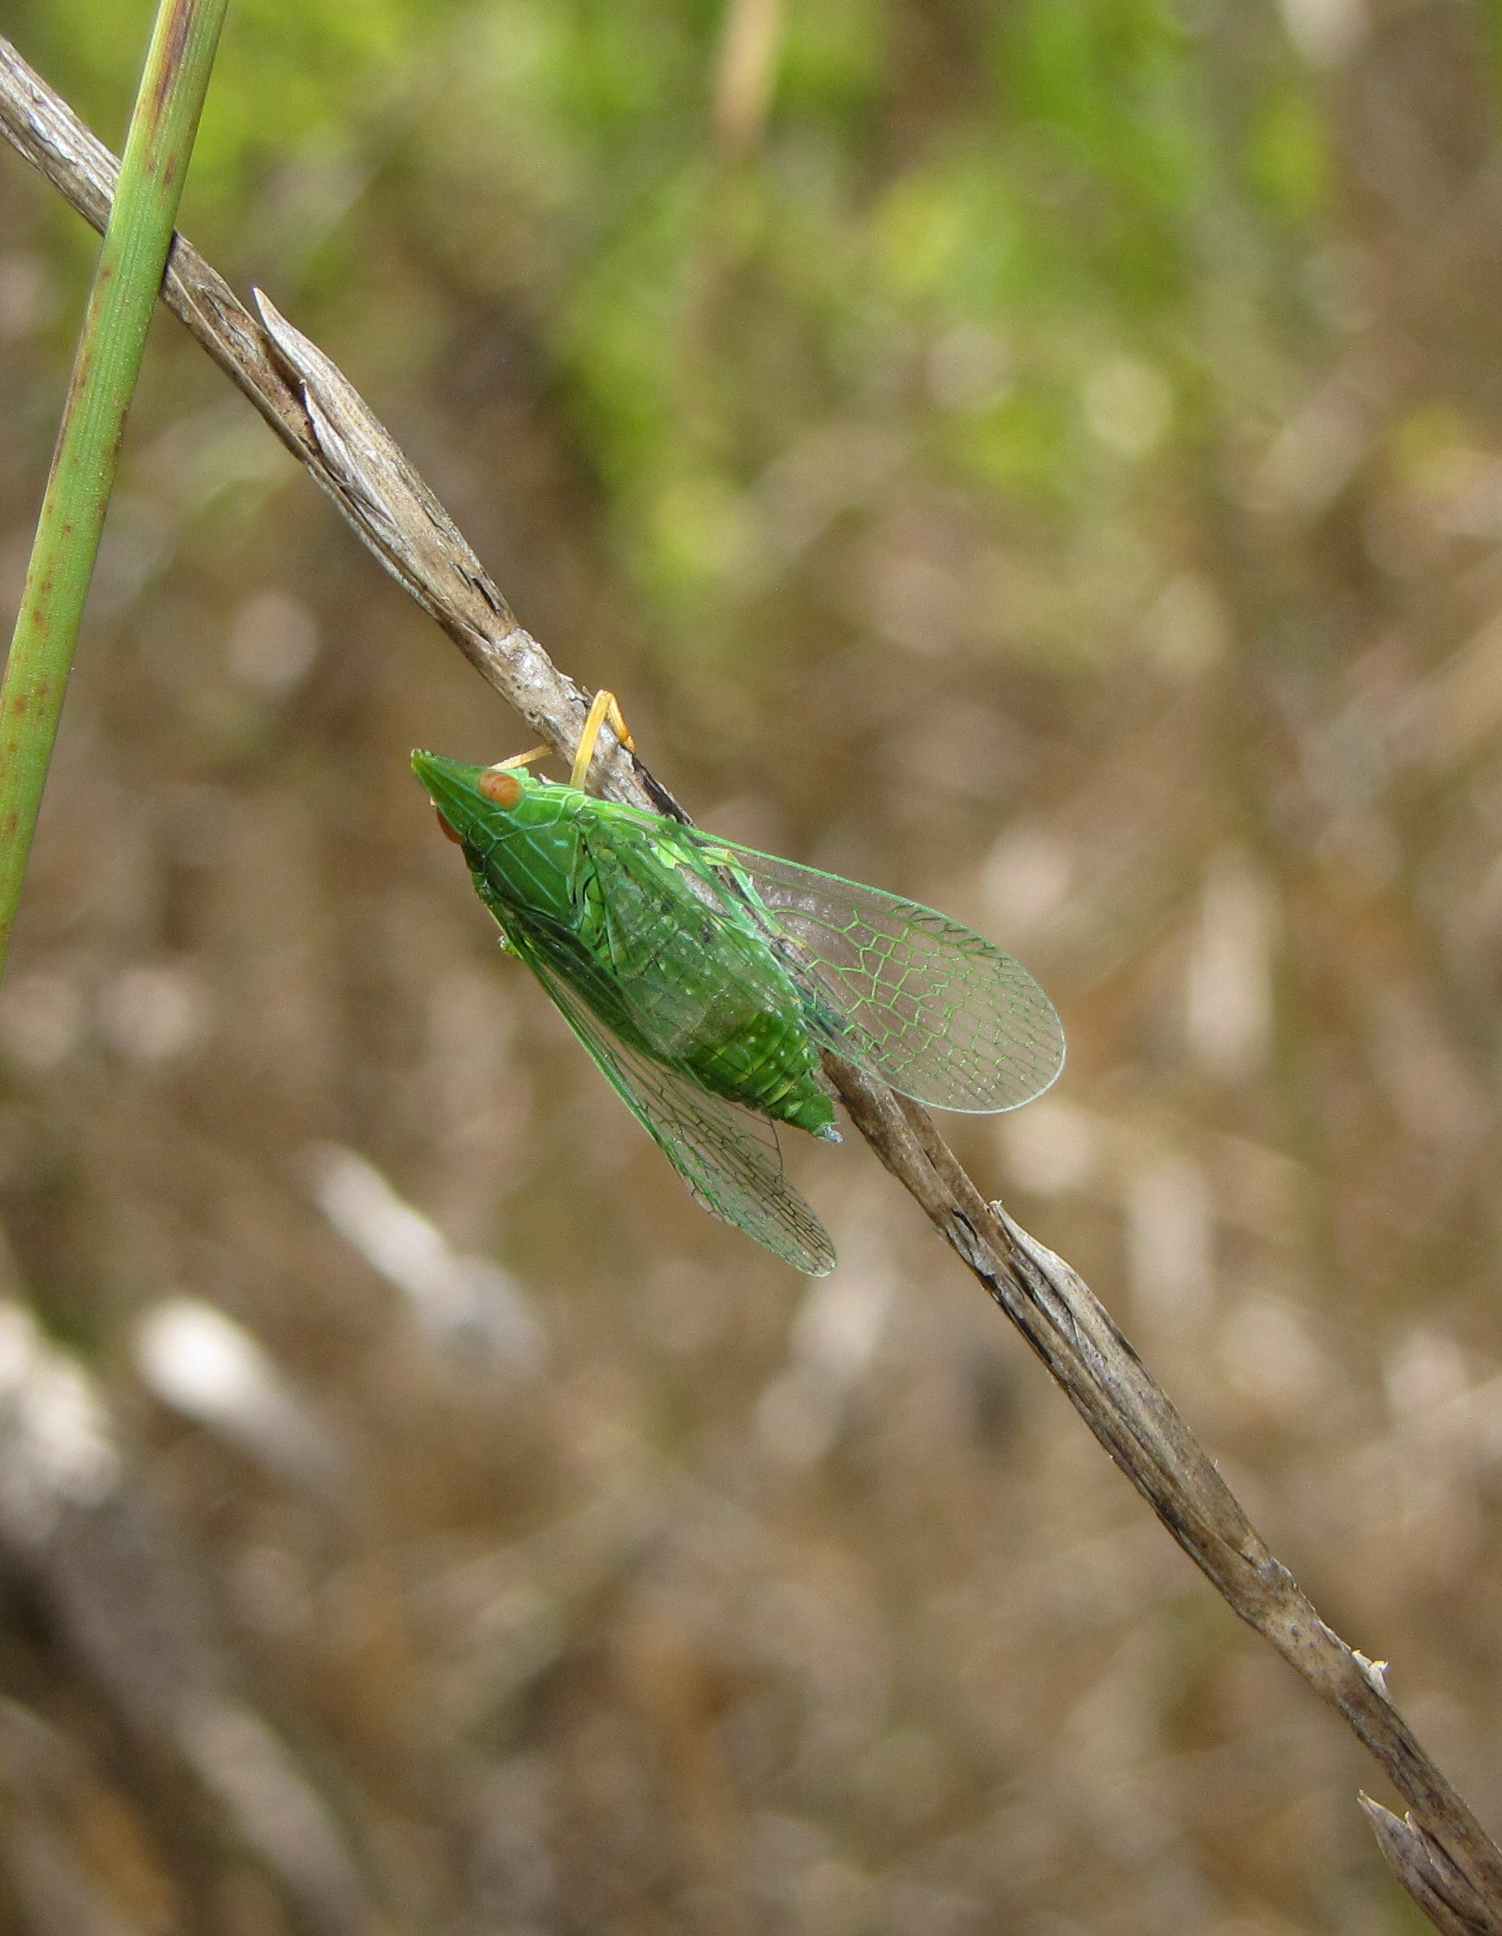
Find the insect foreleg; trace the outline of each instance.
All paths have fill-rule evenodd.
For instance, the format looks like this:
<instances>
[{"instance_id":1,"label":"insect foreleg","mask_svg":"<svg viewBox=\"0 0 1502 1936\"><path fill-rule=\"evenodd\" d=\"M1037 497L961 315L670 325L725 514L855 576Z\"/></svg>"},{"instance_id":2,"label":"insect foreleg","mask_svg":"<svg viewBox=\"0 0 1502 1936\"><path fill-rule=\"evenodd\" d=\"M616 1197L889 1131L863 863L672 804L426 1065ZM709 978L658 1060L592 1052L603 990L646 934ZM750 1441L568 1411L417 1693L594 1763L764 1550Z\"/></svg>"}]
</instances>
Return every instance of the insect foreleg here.
<instances>
[{"instance_id":1,"label":"insect foreleg","mask_svg":"<svg viewBox=\"0 0 1502 1936\"><path fill-rule=\"evenodd\" d=\"M488 771L503 771L529 765L549 755L552 749L545 745L539 745L525 752L511 756L494 764Z\"/></svg>"},{"instance_id":2,"label":"insect foreleg","mask_svg":"<svg viewBox=\"0 0 1502 1936\"><path fill-rule=\"evenodd\" d=\"M583 789L602 726L608 724L615 733L619 746L634 752L634 742L614 694L602 688L594 697L578 743L570 778L570 786Z\"/></svg>"},{"instance_id":3,"label":"insect foreleg","mask_svg":"<svg viewBox=\"0 0 1502 1936\"><path fill-rule=\"evenodd\" d=\"M570 785L582 789L603 727L608 724L622 747L634 752L634 740L613 693L602 688L593 700L580 737L571 773ZM552 749L545 745L540 745L495 763L487 771L498 772L531 765L548 756Z\"/></svg>"}]
</instances>

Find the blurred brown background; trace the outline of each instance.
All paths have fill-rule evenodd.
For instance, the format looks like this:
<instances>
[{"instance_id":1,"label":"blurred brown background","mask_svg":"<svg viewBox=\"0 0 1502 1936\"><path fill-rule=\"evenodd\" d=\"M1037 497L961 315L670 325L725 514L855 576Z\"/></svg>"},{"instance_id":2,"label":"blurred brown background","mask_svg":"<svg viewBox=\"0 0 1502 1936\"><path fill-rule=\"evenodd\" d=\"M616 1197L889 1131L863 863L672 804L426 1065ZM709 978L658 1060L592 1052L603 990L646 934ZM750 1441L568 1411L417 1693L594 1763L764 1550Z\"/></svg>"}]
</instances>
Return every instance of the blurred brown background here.
<instances>
[{"instance_id":1,"label":"blurred brown background","mask_svg":"<svg viewBox=\"0 0 1502 1936\"><path fill-rule=\"evenodd\" d=\"M582 683L617 688L648 760L706 826L939 904L1018 952L1052 991L1071 1035L1064 1081L1016 1118L947 1121L966 1163L1102 1294L1332 1625L1392 1666L1394 1696L1484 1820L1502 1829L1502 1329L1498 1293L1502 932L1502 159L1496 139L1498 9L1394 0L1285 0L1282 9L1137 0L654 0L415 5L236 0L183 210L183 228L244 294L254 282L341 363L431 480L529 627ZM812 1936L1416 1930L1353 1804L1377 1769L1201 1582L868 1152L785 1137L788 1162L840 1246L841 1272L811 1285L698 1212L495 936L405 766L414 742L477 759L517 750L524 731L363 551L242 401L165 314L154 330L0 1012L0 1927L22 1931L808 1932ZM95 240L9 151L0 157L0 581L14 610ZM19 0L5 26L25 56L118 148L149 23L144 3Z\"/></svg>"}]
</instances>

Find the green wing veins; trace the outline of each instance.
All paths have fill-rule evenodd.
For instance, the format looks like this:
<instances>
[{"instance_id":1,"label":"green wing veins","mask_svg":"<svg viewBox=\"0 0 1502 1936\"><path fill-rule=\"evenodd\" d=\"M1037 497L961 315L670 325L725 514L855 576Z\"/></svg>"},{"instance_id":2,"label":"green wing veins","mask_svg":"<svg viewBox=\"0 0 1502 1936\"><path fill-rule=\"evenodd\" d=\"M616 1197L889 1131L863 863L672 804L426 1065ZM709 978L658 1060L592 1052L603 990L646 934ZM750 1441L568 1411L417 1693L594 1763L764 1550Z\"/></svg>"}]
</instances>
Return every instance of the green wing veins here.
<instances>
[{"instance_id":1,"label":"green wing veins","mask_svg":"<svg viewBox=\"0 0 1502 1936\"><path fill-rule=\"evenodd\" d=\"M773 937L789 945L781 953L810 998L804 1018L813 1038L834 1053L868 1068L893 1088L923 1103L960 1112L987 1113L1019 1108L1049 1088L1064 1066L1063 1027L1049 998L1023 964L966 926L921 903L686 828L677 830L704 865L725 870ZM721 873L715 889L723 898L732 891Z\"/></svg>"}]
</instances>

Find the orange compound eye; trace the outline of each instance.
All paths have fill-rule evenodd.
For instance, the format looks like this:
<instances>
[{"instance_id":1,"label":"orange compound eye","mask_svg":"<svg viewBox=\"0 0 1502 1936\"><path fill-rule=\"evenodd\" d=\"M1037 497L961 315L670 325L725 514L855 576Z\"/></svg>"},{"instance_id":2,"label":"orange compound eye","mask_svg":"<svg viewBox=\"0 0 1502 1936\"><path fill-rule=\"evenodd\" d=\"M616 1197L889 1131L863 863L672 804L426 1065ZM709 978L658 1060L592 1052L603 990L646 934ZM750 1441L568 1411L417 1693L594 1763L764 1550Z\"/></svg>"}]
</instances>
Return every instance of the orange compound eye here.
<instances>
[{"instance_id":1,"label":"orange compound eye","mask_svg":"<svg viewBox=\"0 0 1502 1936\"><path fill-rule=\"evenodd\" d=\"M514 773L500 769L491 769L482 774L478 782L478 789L489 802L503 809L514 808L522 797L523 785Z\"/></svg>"},{"instance_id":2,"label":"orange compound eye","mask_svg":"<svg viewBox=\"0 0 1502 1936\"><path fill-rule=\"evenodd\" d=\"M462 844L461 837L444 817L441 811L435 808L435 815L439 829L447 839L455 844Z\"/></svg>"}]
</instances>

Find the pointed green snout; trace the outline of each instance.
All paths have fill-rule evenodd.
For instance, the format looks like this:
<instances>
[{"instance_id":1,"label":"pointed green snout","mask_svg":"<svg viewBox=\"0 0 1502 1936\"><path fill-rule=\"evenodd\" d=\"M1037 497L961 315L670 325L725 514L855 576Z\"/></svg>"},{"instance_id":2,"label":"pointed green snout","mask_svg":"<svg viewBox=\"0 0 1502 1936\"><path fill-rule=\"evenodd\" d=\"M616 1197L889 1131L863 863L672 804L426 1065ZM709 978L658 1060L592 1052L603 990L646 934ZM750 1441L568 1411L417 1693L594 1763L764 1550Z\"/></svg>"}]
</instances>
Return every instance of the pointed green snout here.
<instances>
[{"instance_id":1,"label":"pointed green snout","mask_svg":"<svg viewBox=\"0 0 1502 1936\"><path fill-rule=\"evenodd\" d=\"M479 789L479 779L485 769L422 750L414 750L411 755L412 768L445 821L462 840L474 832L482 815L493 814L494 809Z\"/></svg>"}]
</instances>

